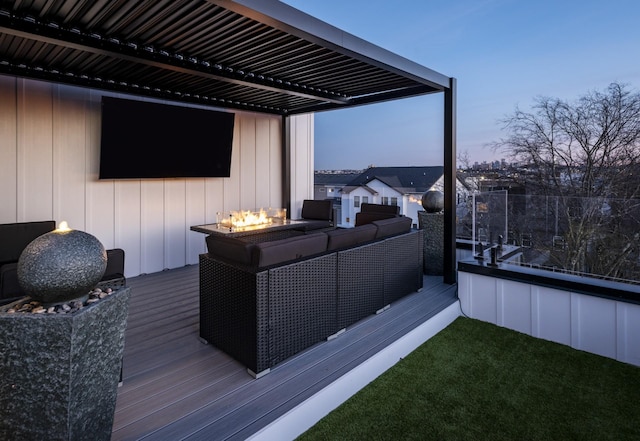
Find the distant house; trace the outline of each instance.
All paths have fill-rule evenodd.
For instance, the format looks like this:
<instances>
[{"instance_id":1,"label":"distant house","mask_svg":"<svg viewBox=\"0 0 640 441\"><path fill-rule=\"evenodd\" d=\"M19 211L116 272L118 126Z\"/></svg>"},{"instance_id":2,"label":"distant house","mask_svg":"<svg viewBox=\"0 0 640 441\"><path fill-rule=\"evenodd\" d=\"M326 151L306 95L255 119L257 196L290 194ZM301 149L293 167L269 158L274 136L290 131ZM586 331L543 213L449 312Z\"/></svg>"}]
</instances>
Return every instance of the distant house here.
<instances>
[{"instance_id":1,"label":"distant house","mask_svg":"<svg viewBox=\"0 0 640 441\"><path fill-rule=\"evenodd\" d=\"M444 166L410 166L406 167L371 167L352 179L342 190L341 196L342 202L341 216L338 223L345 227L354 225L356 213L360 211L361 203L374 203L388 205L399 205L400 213L413 219L413 223L417 226L418 222L418 211L424 210L421 204L422 196L427 190L438 190L443 191L444 185Z\"/></svg>"},{"instance_id":2,"label":"distant house","mask_svg":"<svg viewBox=\"0 0 640 441\"><path fill-rule=\"evenodd\" d=\"M341 217L342 189L346 186L353 180L360 175L362 171L342 170L338 171L332 171L326 172L317 170L314 174L314 199L319 200L329 199L333 201L334 218L339 222Z\"/></svg>"},{"instance_id":3,"label":"distant house","mask_svg":"<svg viewBox=\"0 0 640 441\"><path fill-rule=\"evenodd\" d=\"M354 226L355 220L355 214L359 212L361 203L374 203L400 206L400 213L413 219L413 224L418 225L418 212L424 209L421 203L424 192L431 190L443 191L444 185L443 166L409 166L405 167L371 167L363 171L344 170L338 171L315 171L314 176L314 199L332 199L334 208L334 217L339 225L346 227ZM459 179L456 184L457 204L464 207L470 195L474 192L473 187Z\"/></svg>"},{"instance_id":4,"label":"distant house","mask_svg":"<svg viewBox=\"0 0 640 441\"><path fill-rule=\"evenodd\" d=\"M332 199L339 204L341 202L342 188L349 184L354 179L360 175L363 171L326 172L316 171L314 174L314 200Z\"/></svg>"}]
</instances>

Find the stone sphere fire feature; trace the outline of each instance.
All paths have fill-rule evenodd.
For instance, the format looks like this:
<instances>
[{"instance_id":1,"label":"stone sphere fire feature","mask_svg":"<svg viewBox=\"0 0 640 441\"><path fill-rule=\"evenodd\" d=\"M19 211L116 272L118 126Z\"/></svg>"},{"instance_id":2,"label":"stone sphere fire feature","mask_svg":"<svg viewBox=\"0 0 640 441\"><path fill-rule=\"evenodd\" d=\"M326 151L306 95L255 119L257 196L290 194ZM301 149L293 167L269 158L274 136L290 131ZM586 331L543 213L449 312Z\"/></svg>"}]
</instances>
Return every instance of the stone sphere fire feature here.
<instances>
[{"instance_id":1,"label":"stone sphere fire feature","mask_svg":"<svg viewBox=\"0 0 640 441\"><path fill-rule=\"evenodd\" d=\"M104 296L90 296L106 270L107 256L102 244L90 234L61 227L37 238L28 245L18 261L18 280L26 294L24 298L0 307L0 436L0 440L76 440L109 441L112 434L118 387L122 372L125 334L131 288L124 286L114 291L108 288ZM28 304L33 308L24 308Z\"/></svg>"},{"instance_id":2,"label":"stone sphere fire feature","mask_svg":"<svg viewBox=\"0 0 640 441\"><path fill-rule=\"evenodd\" d=\"M424 237L423 254L424 252L424 273L428 275L443 275L444 235L444 195L441 191L435 190L429 190L424 193L422 197L422 205L425 211L418 211L419 223L419 228L429 232Z\"/></svg>"},{"instance_id":3,"label":"stone sphere fire feature","mask_svg":"<svg viewBox=\"0 0 640 441\"><path fill-rule=\"evenodd\" d=\"M444 208L444 194L440 191L435 190L431 190L425 192L422 196L421 204L427 213L437 213L441 212Z\"/></svg>"},{"instance_id":4,"label":"stone sphere fire feature","mask_svg":"<svg viewBox=\"0 0 640 441\"><path fill-rule=\"evenodd\" d=\"M105 248L97 238L85 232L68 228L63 221L58 228L35 239L26 247L19 258L17 271L18 281L21 287L31 298L44 304L62 303L74 299L80 299L87 295L101 279L106 269L107 261L107 256Z\"/></svg>"}]
</instances>

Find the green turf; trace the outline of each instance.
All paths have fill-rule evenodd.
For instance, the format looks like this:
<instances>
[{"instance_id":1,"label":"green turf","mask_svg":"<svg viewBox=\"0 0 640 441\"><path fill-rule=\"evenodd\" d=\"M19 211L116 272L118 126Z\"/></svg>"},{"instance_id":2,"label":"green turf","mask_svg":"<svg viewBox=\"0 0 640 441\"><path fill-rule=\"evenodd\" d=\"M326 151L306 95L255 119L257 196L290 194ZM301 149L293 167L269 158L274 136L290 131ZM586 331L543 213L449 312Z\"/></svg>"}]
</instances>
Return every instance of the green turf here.
<instances>
[{"instance_id":1,"label":"green turf","mask_svg":"<svg viewBox=\"0 0 640 441\"><path fill-rule=\"evenodd\" d=\"M640 440L640 368L472 319L461 317L344 403L301 436L300 440L536 440Z\"/></svg>"}]
</instances>

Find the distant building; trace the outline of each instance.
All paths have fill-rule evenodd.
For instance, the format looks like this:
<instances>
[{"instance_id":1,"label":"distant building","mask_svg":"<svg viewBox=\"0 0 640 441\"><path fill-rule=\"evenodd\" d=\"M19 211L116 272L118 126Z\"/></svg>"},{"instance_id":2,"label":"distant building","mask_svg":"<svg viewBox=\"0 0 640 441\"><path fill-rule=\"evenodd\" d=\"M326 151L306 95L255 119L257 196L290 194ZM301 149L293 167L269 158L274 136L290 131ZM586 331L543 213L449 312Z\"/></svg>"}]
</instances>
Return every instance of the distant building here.
<instances>
[{"instance_id":1,"label":"distant building","mask_svg":"<svg viewBox=\"0 0 640 441\"><path fill-rule=\"evenodd\" d=\"M399 205L400 213L413 219L413 223L417 226L418 222L418 211L422 211L422 195L429 190L444 190L444 166L415 166L413 167L373 167L366 170L349 182L342 190L341 194L342 204L341 215L337 223L345 227L354 226L356 213L360 211L361 203L374 203L388 205Z\"/></svg>"},{"instance_id":2,"label":"distant building","mask_svg":"<svg viewBox=\"0 0 640 441\"><path fill-rule=\"evenodd\" d=\"M339 222L341 218L342 188L362 173L362 171L348 170L340 171L330 170L328 171L316 171L314 174L314 199L317 200L331 199L333 201L334 219Z\"/></svg>"},{"instance_id":3,"label":"distant building","mask_svg":"<svg viewBox=\"0 0 640 441\"><path fill-rule=\"evenodd\" d=\"M331 199L338 202L341 198L341 189L363 172L361 171L346 171L343 173L339 173L335 171L316 171L314 174L314 199L318 200Z\"/></svg>"}]
</instances>

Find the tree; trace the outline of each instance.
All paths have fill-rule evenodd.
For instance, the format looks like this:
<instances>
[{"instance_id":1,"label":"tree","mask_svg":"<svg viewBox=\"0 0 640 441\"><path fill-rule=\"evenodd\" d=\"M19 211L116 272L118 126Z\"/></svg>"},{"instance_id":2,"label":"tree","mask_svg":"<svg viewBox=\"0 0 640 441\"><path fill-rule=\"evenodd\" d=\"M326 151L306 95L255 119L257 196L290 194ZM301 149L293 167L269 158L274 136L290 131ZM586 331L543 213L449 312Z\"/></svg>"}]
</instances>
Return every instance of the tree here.
<instances>
[{"instance_id":1,"label":"tree","mask_svg":"<svg viewBox=\"0 0 640 441\"><path fill-rule=\"evenodd\" d=\"M612 83L603 91L589 92L572 103L556 98L540 97L535 100L531 113L516 108L514 113L502 121L508 136L492 144L493 149L503 151L515 162L520 163L524 172L515 177L519 184L525 186L528 194L555 198L555 234L542 241L549 251L549 264L560 266L566 269L614 277L637 278L638 244L640 234L640 93L631 91L624 84ZM525 215L530 228L535 216Z\"/></svg>"}]
</instances>

